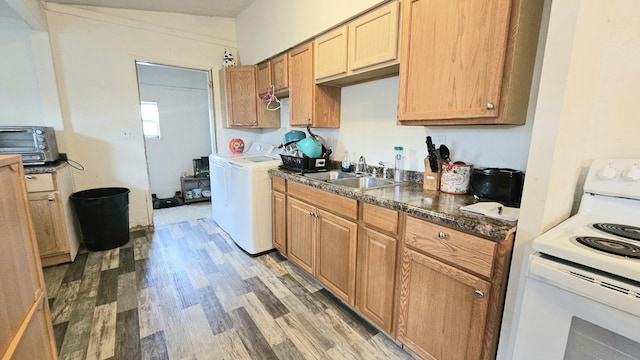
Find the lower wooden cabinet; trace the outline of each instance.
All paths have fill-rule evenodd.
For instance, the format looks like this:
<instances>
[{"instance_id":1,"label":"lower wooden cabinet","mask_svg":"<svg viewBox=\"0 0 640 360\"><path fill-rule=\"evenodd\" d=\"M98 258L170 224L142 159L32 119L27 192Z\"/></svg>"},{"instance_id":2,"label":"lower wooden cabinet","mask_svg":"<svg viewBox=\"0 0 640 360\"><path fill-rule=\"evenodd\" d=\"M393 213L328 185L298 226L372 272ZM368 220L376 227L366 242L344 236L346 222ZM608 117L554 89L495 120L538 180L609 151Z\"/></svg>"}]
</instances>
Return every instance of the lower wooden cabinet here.
<instances>
[{"instance_id":1,"label":"lower wooden cabinet","mask_svg":"<svg viewBox=\"0 0 640 360\"><path fill-rule=\"evenodd\" d=\"M489 282L412 250L404 249L402 265L401 287L399 300L398 339L419 355L427 359L462 359L469 360L481 358L485 326L491 286Z\"/></svg>"},{"instance_id":2,"label":"lower wooden cabinet","mask_svg":"<svg viewBox=\"0 0 640 360\"><path fill-rule=\"evenodd\" d=\"M42 359L57 359L55 340L40 261L30 215L23 170L20 156L12 155L0 155L0 216L2 248L0 255L0 358L19 360Z\"/></svg>"},{"instance_id":3,"label":"lower wooden cabinet","mask_svg":"<svg viewBox=\"0 0 640 360\"><path fill-rule=\"evenodd\" d=\"M70 168L66 163L57 167L55 173L29 174L25 176L28 193L29 206L42 263L43 267L73 261L77 254L80 243L78 225L73 212L70 198L72 191Z\"/></svg>"},{"instance_id":4,"label":"lower wooden cabinet","mask_svg":"<svg viewBox=\"0 0 640 360\"><path fill-rule=\"evenodd\" d=\"M355 305L356 252L357 236L357 223L347 220L323 210L317 210L317 219L316 271L315 276L320 282L344 300L351 305Z\"/></svg>"},{"instance_id":5,"label":"lower wooden cabinet","mask_svg":"<svg viewBox=\"0 0 640 360\"><path fill-rule=\"evenodd\" d=\"M396 258L398 243L397 239L366 227L361 227L359 231L357 264L358 264L357 309L367 318L387 333L392 334L395 279Z\"/></svg>"},{"instance_id":6,"label":"lower wooden cabinet","mask_svg":"<svg viewBox=\"0 0 640 360\"><path fill-rule=\"evenodd\" d=\"M313 216L315 207L301 201L289 197L287 204L287 254L290 260L295 263L310 274L314 274L315 264L316 230L315 218Z\"/></svg>"},{"instance_id":7,"label":"lower wooden cabinet","mask_svg":"<svg viewBox=\"0 0 640 360\"><path fill-rule=\"evenodd\" d=\"M272 232L273 246L282 253L286 253L287 249L286 234L286 223L287 225L286 216L286 196L284 193L276 191L272 191L272 210L273 220Z\"/></svg>"}]
</instances>

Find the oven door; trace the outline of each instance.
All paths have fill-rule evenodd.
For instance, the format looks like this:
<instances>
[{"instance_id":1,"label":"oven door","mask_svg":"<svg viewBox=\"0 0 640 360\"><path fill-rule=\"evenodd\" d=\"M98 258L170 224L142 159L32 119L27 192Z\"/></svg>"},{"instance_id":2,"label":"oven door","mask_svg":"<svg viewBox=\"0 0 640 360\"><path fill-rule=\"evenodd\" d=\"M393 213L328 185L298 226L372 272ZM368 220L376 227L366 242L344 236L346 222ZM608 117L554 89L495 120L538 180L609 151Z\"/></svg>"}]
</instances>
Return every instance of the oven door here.
<instances>
[{"instance_id":1,"label":"oven door","mask_svg":"<svg viewBox=\"0 0 640 360\"><path fill-rule=\"evenodd\" d=\"M531 258L529 272L526 282L514 351L512 359L568 359L636 359L640 351L640 289L638 284L600 272L539 254L533 254Z\"/></svg>"}]
</instances>

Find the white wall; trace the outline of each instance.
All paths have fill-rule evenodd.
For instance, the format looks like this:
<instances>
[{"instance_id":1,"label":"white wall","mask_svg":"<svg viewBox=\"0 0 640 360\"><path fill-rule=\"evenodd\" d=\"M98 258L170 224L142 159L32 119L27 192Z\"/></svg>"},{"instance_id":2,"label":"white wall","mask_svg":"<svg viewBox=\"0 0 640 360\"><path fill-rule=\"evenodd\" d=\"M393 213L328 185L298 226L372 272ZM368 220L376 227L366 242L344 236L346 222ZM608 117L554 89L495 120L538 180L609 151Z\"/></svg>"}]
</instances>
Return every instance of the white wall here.
<instances>
[{"instance_id":1,"label":"white wall","mask_svg":"<svg viewBox=\"0 0 640 360\"><path fill-rule=\"evenodd\" d=\"M235 49L235 21L230 19L97 8L85 8L48 3L47 16L67 141L69 157L83 164L86 171L74 173L75 190L107 186L122 186L130 189L130 225L133 227L151 225L152 213L151 196L146 166L145 151L141 128L135 61L139 60L211 71L216 77L225 47ZM122 130L134 130L134 139L126 139L121 136ZM219 118L220 100L214 96L215 117ZM213 92L218 94L219 88L216 79Z\"/></svg>"},{"instance_id":2,"label":"white wall","mask_svg":"<svg viewBox=\"0 0 640 360\"><path fill-rule=\"evenodd\" d=\"M239 55L239 60L244 64L254 64L288 49L352 17L388 0L326 0L322 1L278 0L257 0L237 17L237 27Z\"/></svg>"},{"instance_id":3,"label":"white wall","mask_svg":"<svg viewBox=\"0 0 640 360\"><path fill-rule=\"evenodd\" d=\"M160 138L147 138L145 142L150 181L150 191L160 198L173 197L176 191L181 190L180 177L182 173L193 175L193 164L192 159L207 156L211 153L211 145L209 115L209 97L207 72L180 68L160 66L138 65L138 75L141 101L157 102L160 121Z\"/></svg>"},{"instance_id":4,"label":"white wall","mask_svg":"<svg viewBox=\"0 0 640 360\"><path fill-rule=\"evenodd\" d=\"M553 2L536 114L523 197L521 215L518 226L505 307L498 358L510 360L515 337L520 305L531 241L537 236L570 216L580 198L585 175L591 160L599 158L640 158L640 144L637 140L640 129L640 109L637 105L637 96L640 92L640 64L637 60L640 53L640 3L634 0L618 0L604 3L573 0Z\"/></svg>"}]
</instances>

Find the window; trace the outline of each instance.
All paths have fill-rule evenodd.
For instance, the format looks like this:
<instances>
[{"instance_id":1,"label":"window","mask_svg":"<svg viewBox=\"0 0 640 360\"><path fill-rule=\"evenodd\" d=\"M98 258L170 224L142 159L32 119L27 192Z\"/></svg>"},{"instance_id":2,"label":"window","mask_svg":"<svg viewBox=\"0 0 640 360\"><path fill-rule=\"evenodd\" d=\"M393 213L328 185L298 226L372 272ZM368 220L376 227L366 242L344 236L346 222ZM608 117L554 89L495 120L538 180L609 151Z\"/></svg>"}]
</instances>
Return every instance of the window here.
<instances>
[{"instance_id":1,"label":"window","mask_svg":"<svg viewBox=\"0 0 640 360\"><path fill-rule=\"evenodd\" d=\"M141 111L143 126L143 133L146 138L160 138L159 114L158 110L157 103L153 102L146 102L142 101L141 104Z\"/></svg>"}]
</instances>

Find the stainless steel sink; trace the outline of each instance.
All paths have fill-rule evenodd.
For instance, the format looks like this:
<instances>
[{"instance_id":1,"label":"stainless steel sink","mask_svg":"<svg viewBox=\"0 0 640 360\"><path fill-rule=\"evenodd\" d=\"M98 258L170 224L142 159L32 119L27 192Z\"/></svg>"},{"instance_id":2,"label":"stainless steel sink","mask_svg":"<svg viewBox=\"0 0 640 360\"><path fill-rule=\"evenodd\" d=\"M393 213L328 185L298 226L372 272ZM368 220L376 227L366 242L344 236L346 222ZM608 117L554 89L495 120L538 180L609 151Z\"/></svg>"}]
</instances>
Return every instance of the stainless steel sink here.
<instances>
[{"instance_id":1,"label":"stainless steel sink","mask_svg":"<svg viewBox=\"0 0 640 360\"><path fill-rule=\"evenodd\" d=\"M392 180L382 179L370 177L353 177L351 178L346 178L338 179L330 181L332 184L345 186L358 189L368 189L382 187L386 186L395 185L395 182Z\"/></svg>"},{"instance_id":2,"label":"stainless steel sink","mask_svg":"<svg viewBox=\"0 0 640 360\"><path fill-rule=\"evenodd\" d=\"M304 176L310 178L317 180L324 181L330 181L334 180L341 179L355 178L355 174L340 171L336 171L332 170L327 172L309 173L305 173Z\"/></svg>"}]
</instances>

